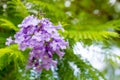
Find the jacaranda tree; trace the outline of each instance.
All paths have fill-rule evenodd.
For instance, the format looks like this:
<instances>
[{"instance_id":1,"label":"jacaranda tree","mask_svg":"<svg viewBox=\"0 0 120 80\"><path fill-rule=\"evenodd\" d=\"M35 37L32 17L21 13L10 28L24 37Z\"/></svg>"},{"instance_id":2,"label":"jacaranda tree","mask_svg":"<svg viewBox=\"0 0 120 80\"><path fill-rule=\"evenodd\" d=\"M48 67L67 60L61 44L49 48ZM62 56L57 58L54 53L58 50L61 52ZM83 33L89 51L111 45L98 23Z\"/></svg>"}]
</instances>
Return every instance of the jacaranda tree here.
<instances>
[{"instance_id":1,"label":"jacaranda tree","mask_svg":"<svg viewBox=\"0 0 120 80\"><path fill-rule=\"evenodd\" d=\"M120 3L119 0L114 2L114 3L108 0L1 0L0 3L0 80L57 80L105 80L109 79L105 75L107 69L100 71L93 67L88 61L83 59L80 55L75 54L73 48L76 43L80 41L86 45L90 45L94 43L101 43L105 46L103 47L109 49L112 45L116 45L119 49L119 43L120 37L119 39L120 27L120 10L118 7ZM120 55L115 55L107 54L112 56L108 59L106 58L110 64L116 64L112 58L120 59ZM73 67L74 65L79 71L76 75ZM107 51L103 53L106 55ZM120 80L115 78L113 79Z\"/></svg>"}]
</instances>

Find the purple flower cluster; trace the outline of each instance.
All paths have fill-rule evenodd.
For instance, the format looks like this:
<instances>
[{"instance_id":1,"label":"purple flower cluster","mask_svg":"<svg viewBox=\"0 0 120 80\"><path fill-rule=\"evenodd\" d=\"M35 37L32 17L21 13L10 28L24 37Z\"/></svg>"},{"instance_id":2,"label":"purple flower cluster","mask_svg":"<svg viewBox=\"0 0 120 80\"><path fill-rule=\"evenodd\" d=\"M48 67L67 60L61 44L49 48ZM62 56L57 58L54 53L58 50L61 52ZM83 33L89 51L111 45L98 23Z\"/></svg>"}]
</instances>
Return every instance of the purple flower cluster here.
<instances>
[{"instance_id":1,"label":"purple flower cluster","mask_svg":"<svg viewBox=\"0 0 120 80\"><path fill-rule=\"evenodd\" d=\"M54 58L53 60L53 55L56 54L58 55L61 60L64 55L64 48L65 50L68 45L68 42L64 40L64 37L61 37L59 33L58 32L59 28L60 29L63 31L65 30L61 27L60 23L58 26L55 26L46 18L39 19L33 16L29 16L27 17L23 20L21 24L17 25L20 27L20 31L15 34L14 36L15 40L12 40L11 37L7 39L7 40L6 44L9 45L11 44L11 42L17 43L19 47L19 49L23 51L27 49L28 48L32 49L31 50L29 54L29 59L27 67L27 69L32 68L36 70L37 71L41 71L44 67L44 69L48 70L53 66L55 67L57 63L57 62Z\"/></svg>"}]
</instances>

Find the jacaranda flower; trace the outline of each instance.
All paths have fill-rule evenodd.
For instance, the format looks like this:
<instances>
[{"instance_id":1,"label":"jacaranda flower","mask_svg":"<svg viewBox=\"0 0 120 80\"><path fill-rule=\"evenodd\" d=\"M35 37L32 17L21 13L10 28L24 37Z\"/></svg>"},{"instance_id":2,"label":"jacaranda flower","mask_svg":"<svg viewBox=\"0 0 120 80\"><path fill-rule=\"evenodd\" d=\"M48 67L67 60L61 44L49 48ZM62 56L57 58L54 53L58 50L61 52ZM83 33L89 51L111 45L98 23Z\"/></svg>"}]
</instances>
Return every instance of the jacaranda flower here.
<instances>
[{"instance_id":1,"label":"jacaranda flower","mask_svg":"<svg viewBox=\"0 0 120 80\"><path fill-rule=\"evenodd\" d=\"M47 70L48 70L53 66L55 67L57 63L57 60L55 59L53 59L53 55L57 54L61 60L64 55L64 51L67 47L68 46L68 42L64 40L64 37L60 36L60 33L59 35L58 30L60 30L64 31L64 30L61 25L60 22L58 26L54 26L52 22L48 21L50 20L46 18L39 19L35 17L32 15L33 16L29 16L24 19L21 24L17 25L20 27L19 33L18 31L14 36L15 40L11 40L13 39L11 37L7 39L6 45L11 45L9 44L14 43L18 44L20 50L24 51L25 50L28 48L30 48L31 51L29 53L29 58L27 66L27 69L31 68L37 71L42 71L43 68Z\"/></svg>"}]
</instances>

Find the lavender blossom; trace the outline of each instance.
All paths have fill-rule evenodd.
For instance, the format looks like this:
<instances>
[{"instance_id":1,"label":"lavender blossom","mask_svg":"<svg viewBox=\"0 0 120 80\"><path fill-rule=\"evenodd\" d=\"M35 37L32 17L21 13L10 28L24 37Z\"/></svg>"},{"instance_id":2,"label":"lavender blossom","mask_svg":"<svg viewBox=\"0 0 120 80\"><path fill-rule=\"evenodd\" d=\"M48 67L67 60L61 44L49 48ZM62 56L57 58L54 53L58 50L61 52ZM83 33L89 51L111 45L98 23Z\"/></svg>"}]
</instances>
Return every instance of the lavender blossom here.
<instances>
[{"instance_id":1,"label":"lavender blossom","mask_svg":"<svg viewBox=\"0 0 120 80\"><path fill-rule=\"evenodd\" d=\"M7 42L5 44L9 46L11 44L15 42L13 41L11 35L8 39L7 37Z\"/></svg>"},{"instance_id":2,"label":"lavender blossom","mask_svg":"<svg viewBox=\"0 0 120 80\"><path fill-rule=\"evenodd\" d=\"M58 30L60 30L64 31L64 28L63 30L61 23L60 25L60 22L58 26L54 26L49 20L50 19L45 18L39 19L35 17L32 15L33 16L29 16L24 19L21 24L17 25L20 27L20 31L15 34L14 37L15 38L14 42L17 44L18 44L20 50L24 51L25 50L28 48L32 49L31 50L29 53L29 58L28 63L26 68L28 69L31 68L35 70L40 72L41 71L44 69L49 70L52 66L56 67L57 63L57 61L53 59L53 55L56 54L58 55L61 60L65 53L64 52L64 51L67 47L68 46L68 42L64 40L64 38L59 35ZM11 38L11 37L7 39L6 45L10 45L10 44L13 40Z\"/></svg>"}]
</instances>

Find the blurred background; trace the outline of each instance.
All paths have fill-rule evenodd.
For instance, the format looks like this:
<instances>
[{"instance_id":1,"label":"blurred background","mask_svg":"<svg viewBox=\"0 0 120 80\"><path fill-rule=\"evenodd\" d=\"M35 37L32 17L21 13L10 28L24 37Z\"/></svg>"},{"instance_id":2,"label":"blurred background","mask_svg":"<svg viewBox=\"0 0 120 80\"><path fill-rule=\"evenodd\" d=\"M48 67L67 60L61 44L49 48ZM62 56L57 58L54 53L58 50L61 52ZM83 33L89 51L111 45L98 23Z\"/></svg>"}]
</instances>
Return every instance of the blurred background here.
<instances>
[{"instance_id":1,"label":"blurred background","mask_svg":"<svg viewBox=\"0 0 120 80\"><path fill-rule=\"evenodd\" d=\"M14 34L15 34L15 32L19 30L17 26L26 16L31 15L40 16L48 18L55 24L59 22L62 22L61 23L65 29L65 33L61 33L66 39L70 40L69 42L73 49L74 55L76 55L83 61L99 71L102 75L104 75L106 79L98 78L93 78L93 79L89 76L83 76L86 78L81 78L79 74L83 74L82 73L80 69L85 66L77 67L73 62L69 62L69 64L73 70L73 74L77 75L77 79L68 79L69 80L120 80L120 0L0 0L0 47L2 50L0 50L0 80L24 80L22 78L17 79L15 74L18 73L17 76L24 75L22 76L28 75L23 71L21 70L25 69L22 67L26 65L24 64L19 64L19 66L17 61L17 64L8 54L6 55L1 54L4 53L10 53L8 52L1 52L6 50L5 45L6 38ZM92 71L90 74L90 72L86 70L90 68L89 67L85 67L85 71L87 75L91 75ZM66 79L68 78L55 79L51 78L53 79L44 79L47 80L68 80ZM17 65L17 70L14 71L14 70ZM13 58L17 55L15 55L11 57ZM29 80L30 79L24 79L25 80ZM34 80L35 79L31 79L30 80ZM16 59L20 60L19 58ZM58 73L59 75L59 70ZM31 76L26 76L29 77Z\"/></svg>"}]
</instances>

